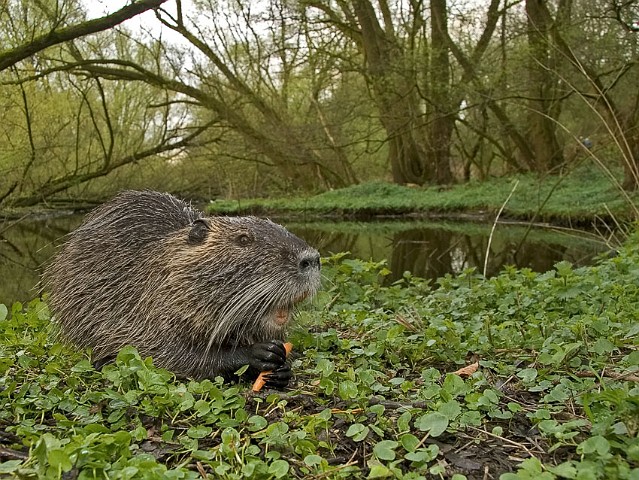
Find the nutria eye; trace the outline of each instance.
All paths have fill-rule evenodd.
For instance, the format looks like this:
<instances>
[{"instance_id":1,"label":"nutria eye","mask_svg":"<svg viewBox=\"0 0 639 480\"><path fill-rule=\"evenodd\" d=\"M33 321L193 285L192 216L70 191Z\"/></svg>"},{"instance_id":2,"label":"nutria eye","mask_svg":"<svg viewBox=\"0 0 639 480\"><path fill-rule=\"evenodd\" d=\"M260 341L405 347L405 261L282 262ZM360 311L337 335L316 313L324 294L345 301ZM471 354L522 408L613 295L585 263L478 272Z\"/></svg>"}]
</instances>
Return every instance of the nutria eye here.
<instances>
[{"instance_id":1,"label":"nutria eye","mask_svg":"<svg viewBox=\"0 0 639 480\"><path fill-rule=\"evenodd\" d=\"M252 238L247 234L240 234L237 238L237 243L241 246L247 246L252 242Z\"/></svg>"}]
</instances>

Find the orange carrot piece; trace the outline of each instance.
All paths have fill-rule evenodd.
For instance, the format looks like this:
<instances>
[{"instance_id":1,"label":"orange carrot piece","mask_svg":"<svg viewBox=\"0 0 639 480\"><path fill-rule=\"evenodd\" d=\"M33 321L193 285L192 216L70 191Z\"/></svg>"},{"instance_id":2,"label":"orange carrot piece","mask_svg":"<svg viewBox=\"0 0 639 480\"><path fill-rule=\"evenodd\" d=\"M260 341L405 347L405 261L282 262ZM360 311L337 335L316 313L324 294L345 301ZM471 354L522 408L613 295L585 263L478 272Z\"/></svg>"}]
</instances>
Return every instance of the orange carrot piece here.
<instances>
[{"instance_id":1,"label":"orange carrot piece","mask_svg":"<svg viewBox=\"0 0 639 480\"><path fill-rule=\"evenodd\" d=\"M265 376L271 373L271 371L264 371L259 374L253 385L252 390L254 392L258 392L262 389L266 382ZM287 341L284 345L287 357L293 349L293 344Z\"/></svg>"}]
</instances>

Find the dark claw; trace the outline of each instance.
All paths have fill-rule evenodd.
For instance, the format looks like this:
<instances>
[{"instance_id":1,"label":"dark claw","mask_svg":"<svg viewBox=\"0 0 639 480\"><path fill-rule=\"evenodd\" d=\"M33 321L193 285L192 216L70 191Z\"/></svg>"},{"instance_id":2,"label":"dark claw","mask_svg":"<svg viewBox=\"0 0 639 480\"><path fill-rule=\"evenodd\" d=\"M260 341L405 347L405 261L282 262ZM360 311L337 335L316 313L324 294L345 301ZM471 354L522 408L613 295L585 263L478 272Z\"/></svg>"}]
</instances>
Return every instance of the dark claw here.
<instances>
[{"instance_id":1,"label":"dark claw","mask_svg":"<svg viewBox=\"0 0 639 480\"><path fill-rule=\"evenodd\" d=\"M281 367L275 370L268 375L265 376L266 383L266 387L270 388L274 388L281 389L287 386L289 382L292 377L292 372L290 367L287 363Z\"/></svg>"}]
</instances>

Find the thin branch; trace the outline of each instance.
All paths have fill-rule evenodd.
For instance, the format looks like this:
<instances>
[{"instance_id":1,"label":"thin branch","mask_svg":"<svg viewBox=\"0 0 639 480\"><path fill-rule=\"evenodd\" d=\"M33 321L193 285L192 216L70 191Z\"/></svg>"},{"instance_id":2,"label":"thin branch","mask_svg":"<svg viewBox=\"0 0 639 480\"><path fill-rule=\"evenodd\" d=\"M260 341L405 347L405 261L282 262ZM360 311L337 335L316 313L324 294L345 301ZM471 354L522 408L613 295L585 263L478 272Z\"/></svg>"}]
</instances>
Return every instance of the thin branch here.
<instances>
[{"instance_id":1,"label":"thin branch","mask_svg":"<svg viewBox=\"0 0 639 480\"><path fill-rule=\"evenodd\" d=\"M29 158L22 172L22 178L20 182L20 190L21 190L29 171L35 162L36 158L36 150L33 132L32 120L30 110L27 94L23 84L19 85L24 108L25 119L26 123L28 140L30 149Z\"/></svg>"},{"instance_id":2,"label":"thin branch","mask_svg":"<svg viewBox=\"0 0 639 480\"><path fill-rule=\"evenodd\" d=\"M248 84L241 80L215 52L211 47L191 32L187 28L183 23L172 23L163 18L158 11L157 17L162 24L181 35L208 58L222 73L224 76L236 90L247 97L260 111L274 120L281 122L282 120L277 112L269 106L250 88Z\"/></svg>"},{"instance_id":3,"label":"thin branch","mask_svg":"<svg viewBox=\"0 0 639 480\"><path fill-rule=\"evenodd\" d=\"M136 162L143 159L174 150L184 148L191 145L194 140L203 133L211 126L213 122L208 122L180 140L169 143L168 142L157 145L148 149L125 156L112 163L106 168L102 168L98 170L86 173L69 175L51 181L41 186L37 194L33 196L17 198L12 204L16 206L29 206L37 204L45 198L53 194L66 190L71 187L87 181L107 175L112 171L122 166Z\"/></svg>"},{"instance_id":4,"label":"thin branch","mask_svg":"<svg viewBox=\"0 0 639 480\"><path fill-rule=\"evenodd\" d=\"M139 14L158 7L167 0L139 0L109 15L60 29L54 29L49 32L15 48L0 52L0 71L10 67L22 60L49 47L69 41L79 37L107 30Z\"/></svg>"}]
</instances>

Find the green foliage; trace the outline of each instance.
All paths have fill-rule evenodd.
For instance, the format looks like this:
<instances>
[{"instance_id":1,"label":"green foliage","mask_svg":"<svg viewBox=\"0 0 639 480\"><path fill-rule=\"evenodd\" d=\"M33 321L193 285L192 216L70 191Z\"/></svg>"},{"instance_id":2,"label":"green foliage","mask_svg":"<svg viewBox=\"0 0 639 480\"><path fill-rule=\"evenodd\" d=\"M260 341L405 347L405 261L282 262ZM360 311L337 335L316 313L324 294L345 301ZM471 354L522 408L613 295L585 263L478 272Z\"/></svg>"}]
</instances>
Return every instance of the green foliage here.
<instances>
[{"instance_id":1,"label":"green foliage","mask_svg":"<svg viewBox=\"0 0 639 480\"><path fill-rule=\"evenodd\" d=\"M639 249L636 235L615 258L607 258L594 267L574 268L564 261L545 274L511 268L488 280L471 270L439 279L435 285L407 273L401 280L388 285L386 262L363 262L341 254L324 260L325 288L302 313L290 337L295 346L293 391L250 394L248 385L224 385L218 380L178 380L129 347L122 349L115 363L95 371L85 353L75 351L52 341L48 306L37 299L26 306L0 307L0 422L3 446L0 475L24 478L203 478L386 478L453 478L482 477L484 464L503 480L536 478L637 479L639 475L639 404L637 334L639 330ZM453 372L478 359L479 369L468 376Z\"/></svg>"},{"instance_id":2,"label":"green foliage","mask_svg":"<svg viewBox=\"0 0 639 480\"><path fill-rule=\"evenodd\" d=\"M268 212L328 216L398 215L412 212L423 213L443 212L488 213L492 216L501 208L514 186L513 178L495 178L484 182L458 185L444 191L437 187L423 188L414 188L380 182L367 183L327 192L308 198L296 198L258 199L237 201L225 200L215 201L209 205L209 211L217 213ZM523 218L550 219L562 221L580 221L598 216L606 217L612 214L619 218L632 218L632 210L615 185L606 178L581 171L563 177L550 177L540 178L533 175L522 175L512 197L506 205L502 215Z\"/></svg>"}]
</instances>

